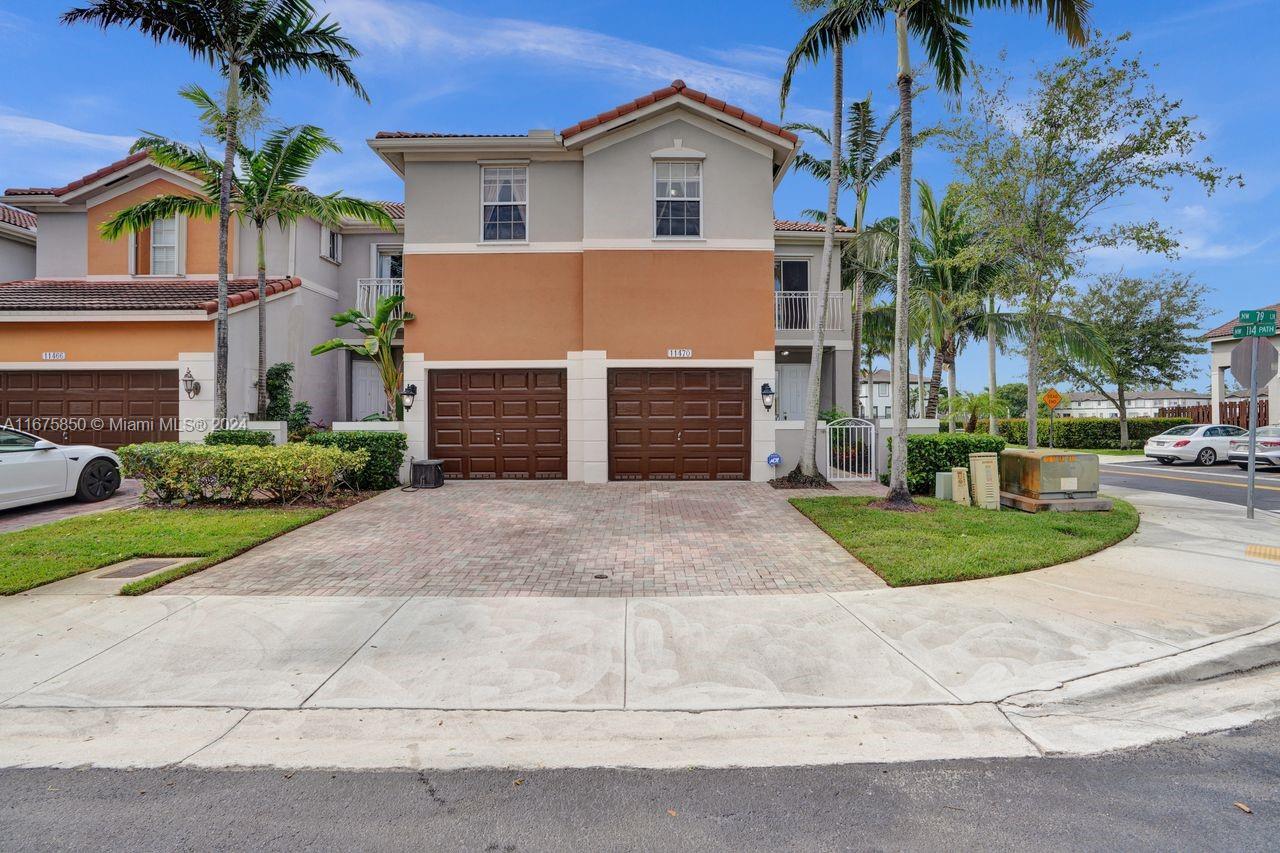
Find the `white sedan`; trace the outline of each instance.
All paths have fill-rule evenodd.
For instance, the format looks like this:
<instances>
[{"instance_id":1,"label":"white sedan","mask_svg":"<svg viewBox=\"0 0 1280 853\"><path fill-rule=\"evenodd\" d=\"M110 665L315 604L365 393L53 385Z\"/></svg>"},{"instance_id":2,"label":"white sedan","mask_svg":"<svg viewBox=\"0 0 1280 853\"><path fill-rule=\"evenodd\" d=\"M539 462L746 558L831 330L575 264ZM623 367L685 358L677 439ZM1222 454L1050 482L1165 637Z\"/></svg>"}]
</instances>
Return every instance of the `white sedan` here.
<instances>
[{"instance_id":1,"label":"white sedan","mask_svg":"<svg viewBox=\"0 0 1280 853\"><path fill-rule=\"evenodd\" d=\"M1231 425L1185 425L1172 428L1149 439L1144 446L1144 456L1156 459L1163 464L1170 465L1177 461L1191 462L1207 466L1226 460L1230 451L1231 439L1245 435L1247 431Z\"/></svg>"},{"instance_id":2,"label":"white sedan","mask_svg":"<svg viewBox=\"0 0 1280 853\"><path fill-rule=\"evenodd\" d=\"M121 485L120 460L112 451L89 445L58 445L31 434L7 427L0 427L0 510L8 508L73 496L81 500L93 502L105 500L113 495Z\"/></svg>"}]
</instances>

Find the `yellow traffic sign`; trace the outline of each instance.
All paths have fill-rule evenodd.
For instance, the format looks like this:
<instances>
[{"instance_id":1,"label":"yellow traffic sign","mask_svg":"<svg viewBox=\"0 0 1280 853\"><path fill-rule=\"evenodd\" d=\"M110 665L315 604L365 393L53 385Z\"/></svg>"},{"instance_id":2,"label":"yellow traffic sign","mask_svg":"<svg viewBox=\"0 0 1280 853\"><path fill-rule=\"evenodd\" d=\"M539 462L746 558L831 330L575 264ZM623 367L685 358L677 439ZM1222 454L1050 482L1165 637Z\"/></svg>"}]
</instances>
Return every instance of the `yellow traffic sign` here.
<instances>
[{"instance_id":1,"label":"yellow traffic sign","mask_svg":"<svg viewBox=\"0 0 1280 853\"><path fill-rule=\"evenodd\" d=\"M1050 410L1056 409L1061 403L1063 398L1059 392L1054 388L1050 388L1043 394L1043 401Z\"/></svg>"}]
</instances>

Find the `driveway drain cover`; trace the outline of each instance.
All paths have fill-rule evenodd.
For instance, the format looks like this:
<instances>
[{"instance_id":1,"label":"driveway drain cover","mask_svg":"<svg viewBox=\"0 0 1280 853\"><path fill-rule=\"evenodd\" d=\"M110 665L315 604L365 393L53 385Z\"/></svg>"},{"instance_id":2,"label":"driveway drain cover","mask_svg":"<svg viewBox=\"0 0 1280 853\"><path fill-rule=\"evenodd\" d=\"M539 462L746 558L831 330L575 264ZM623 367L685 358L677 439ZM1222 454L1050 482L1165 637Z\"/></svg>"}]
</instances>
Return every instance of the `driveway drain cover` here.
<instances>
[{"instance_id":1,"label":"driveway drain cover","mask_svg":"<svg viewBox=\"0 0 1280 853\"><path fill-rule=\"evenodd\" d=\"M173 565L178 561L174 559L155 559L151 560L143 560L135 562L105 574L99 575L100 578L126 578L137 577L148 574Z\"/></svg>"}]
</instances>

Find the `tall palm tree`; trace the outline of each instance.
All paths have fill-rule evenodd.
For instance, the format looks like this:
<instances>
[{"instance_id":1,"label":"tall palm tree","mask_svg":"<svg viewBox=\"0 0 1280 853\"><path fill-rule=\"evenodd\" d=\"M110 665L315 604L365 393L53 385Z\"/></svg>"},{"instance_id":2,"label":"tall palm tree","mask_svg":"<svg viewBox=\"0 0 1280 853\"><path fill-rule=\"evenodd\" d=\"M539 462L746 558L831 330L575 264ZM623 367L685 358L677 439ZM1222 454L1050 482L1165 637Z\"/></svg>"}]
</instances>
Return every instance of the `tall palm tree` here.
<instances>
[{"instance_id":1,"label":"tall palm tree","mask_svg":"<svg viewBox=\"0 0 1280 853\"><path fill-rule=\"evenodd\" d=\"M899 253L904 257L911 251L912 161L914 74L910 60L910 47L912 36L922 42L940 90L955 95L967 70L966 55L970 21L966 16L976 9L999 8L1045 13L1050 27L1066 34L1072 44L1082 44L1087 40L1088 16L1093 0L831 0L824 15L805 33L816 45L810 52L817 56L837 44L847 44L875 29L883 30L891 20L896 44L900 120ZM893 391L893 445L887 506L909 507L912 502L906 480L906 380L896 382ZM910 265L899 264L896 284L894 361L902 378L906 376L910 279Z\"/></svg>"},{"instance_id":2,"label":"tall palm tree","mask_svg":"<svg viewBox=\"0 0 1280 853\"><path fill-rule=\"evenodd\" d=\"M225 209L239 221L255 226L257 249L258 332L258 359L257 408L260 413L267 408L266 357L266 275L265 230L273 222L282 229L307 216L331 228L338 228L344 219L354 219L391 229L395 226L382 204L333 193L321 196L299 185L321 154L341 151L337 143L316 126L303 125L278 129L270 133L261 148L253 150L241 145L238 152L239 168L231 174L230 203ZM125 233L141 231L157 221L177 217L215 218L221 207L211 200L219 193L224 174L222 163L199 148L150 134L135 142L135 150L146 150L157 164L200 177L203 184L201 195L168 194L157 196L117 212L99 228L106 239L115 239ZM209 94L195 87L183 94L207 109L217 107Z\"/></svg>"},{"instance_id":3,"label":"tall palm tree","mask_svg":"<svg viewBox=\"0 0 1280 853\"><path fill-rule=\"evenodd\" d=\"M226 80L222 162L217 213L219 229L218 277L218 309L215 334L215 419L224 420L227 414L227 387L228 237L235 155L239 148L242 97L266 100L270 95L270 76L315 70L346 86L367 102L368 96L349 64L360 53L340 32L340 26L325 16L317 17L311 0L92 0L84 6L71 9L60 17L63 24L90 23L105 29L115 26L134 28L155 41L177 44L218 70Z\"/></svg>"}]
</instances>

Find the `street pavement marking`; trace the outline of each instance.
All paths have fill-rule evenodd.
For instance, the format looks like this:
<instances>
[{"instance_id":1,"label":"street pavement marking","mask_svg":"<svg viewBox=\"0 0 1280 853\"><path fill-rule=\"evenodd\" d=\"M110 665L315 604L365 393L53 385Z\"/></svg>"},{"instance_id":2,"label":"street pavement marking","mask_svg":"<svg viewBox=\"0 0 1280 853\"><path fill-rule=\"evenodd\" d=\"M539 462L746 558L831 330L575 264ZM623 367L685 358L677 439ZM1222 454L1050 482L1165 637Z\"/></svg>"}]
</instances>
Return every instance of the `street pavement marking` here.
<instances>
[{"instance_id":1,"label":"street pavement marking","mask_svg":"<svg viewBox=\"0 0 1280 853\"><path fill-rule=\"evenodd\" d=\"M1280 562L1280 547L1256 545L1247 545L1245 553L1246 557L1256 558Z\"/></svg>"},{"instance_id":2,"label":"street pavement marking","mask_svg":"<svg viewBox=\"0 0 1280 853\"><path fill-rule=\"evenodd\" d=\"M1122 476L1134 476L1181 481L1206 485L1213 485L1248 489L1247 483L1240 483L1209 480L1203 477L1191 477L1130 471ZM1257 484L1255 489L1280 492L1280 487Z\"/></svg>"},{"instance_id":3,"label":"street pavement marking","mask_svg":"<svg viewBox=\"0 0 1280 853\"><path fill-rule=\"evenodd\" d=\"M1196 468L1190 468L1184 470L1198 472L1196 478L1198 482L1215 483L1219 481L1208 479L1217 477L1244 480L1248 480L1247 473L1228 473L1221 471ZM1128 472L1149 472L1156 469L1152 466L1144 466L1124 464L1114 464L1106 467L1111 468L1121 468ZM1280 482L1280 478L1273 473L1260 470L1257 473L1259 482ZM1106 469L1102 468L1099 473L1106 473ZM1157 475L1161 476L1173 476L1171 475Z\"/></svg>"}]
</instances>

